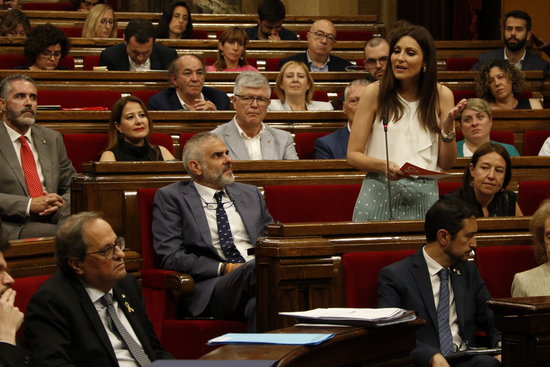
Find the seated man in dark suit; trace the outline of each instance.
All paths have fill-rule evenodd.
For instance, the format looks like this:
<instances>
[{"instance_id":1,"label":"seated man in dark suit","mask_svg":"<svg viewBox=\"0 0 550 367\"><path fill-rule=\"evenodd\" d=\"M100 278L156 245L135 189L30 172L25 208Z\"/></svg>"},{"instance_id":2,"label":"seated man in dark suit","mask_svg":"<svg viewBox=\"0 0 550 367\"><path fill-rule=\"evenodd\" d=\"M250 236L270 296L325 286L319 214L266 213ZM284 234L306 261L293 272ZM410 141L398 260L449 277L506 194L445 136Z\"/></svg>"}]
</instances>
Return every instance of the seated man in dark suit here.
<instances>
[{"instance_id":1,"label":"seated man in dark suit","mask_svg":"<svg viewBox=\"0 0 550 367\"><path fill-rule=\"evenodd\" d=\"M177 54L175 50L155 43L155 36L156 32L154 26L149 20L143 19L133 19L128 22L124 32L124 43L112 46L107 48L100 53L99 66L106 66L109 71L135 71L166 70L172 61L177 58Z\"/></svg>"},{"instance_id":2,"label":"seated man in dark suit","mask_svg":"<svg viewBox=\"0 0 550 367\"><path fill-rule=\"evenodd\" d=\"M16 345L16 334L23 321L24 316L22 312L14 305L16 293L11 287L14 282L14 280L7 271L7 264L4 257L4 252L9 248L9 243L3 234L3 232L0 228L0 366L5 367L21 367L30 366L31 359L29 353Z\"/></svg>"},{"instance_id":3,"label":"seated man in dark suit","mask_svg":"<svg viewBox=\"0 0 550 367\"><path fill-rule=\"evenodd\" d=\"M183 55L172 62L168 70L169 79L174 87L166 89L154 95L149 99L148 104L149 110L175 110L206 111L227 110L231 109L229 98L226 93L217 89L203 86L206 72L203 60L194 55Z\"/></svg>"},{"instance_id":4,"label":"seated man in dark suit","mask_svg":"<svg viewBox=\"0 0 550 367\"><path fill-rule=\"evenodd\" d=\"M105 367L132 366L143 367L158 359L173 359L171 355L162 348L147 316L141 290L133 276L127 274L124 262L124 239L116 235L110 225L97 214L90 212L83 212L71 216L61 225L56 235L55 256L59 270L42 285L29 302L24 330L25 339L40 366L100 366Z\"/></svg>"},{"instance_id":5,"label":"seated man in dark suit","mask_svg":"<svg viewBox=\"0 0 550 367\"><path fill-rule=\"evenodd\" d=\"M70 214L70 183L76 173L67 155L61 134L56 131L35 124L37 107L37 88L33 79L25 75L14 75L4 78L0 84L0 107L2 111L2 123L0 123L0 214L3 228L8 239L54 236L58 223Z\"/></svg>"},{"instance_id":6,"label":"seated man in dark suit","mask_svg":"<svg viewBox=\"0 0 550 367\"><path fill-rule=\"evenodd\" d=\"M347 67L352 65L350 62L337 56L330 54L336 41L336 29L333 23L327 19L320 19L313 23L307 35L308 44L308 48L305 53L294 55L280 61L279 69L287 62L292 60L301 62L308 66L310 71L315 72L338 71L345 71Z\"/></svg>"},{"instance_id":7,"label":"seated man in dark suit","mask_svg":"<svg viewBox=\"0 0 550 367\"><path fill-rule=\"evenodd\" d=\"M487 355L469 356L453 358L453 353L476 347L475 333L478 327L487 332L488 340L491 346L501 346L501 333L494 327L493 314L485 302L491 297L475 263L469 260L473 257L476 244L477 223L472 210L461 200L445 197L436 202L426 214L425 225L426 243L414 255L384 268L379 272L378 307L396 307L417 311L418 316L427 322L416 331L416 347L411 353L414 364L419 367L438 366L500 366L500 355L494 357Z\"/></svg>"},{"instance_id":8,"label":"seated man in dark suit","mask_svg":"<svg viewBox=\"0 0 550 367\"><path fill-rule=\"evenodd\" d=\"M550 71L550 63L527 50L527 44L532 36L532 23L531 18L525 11L515 10L506 14L504 18L504 39L505 45L504 49L499 49L480 55L478 63L473 66L472 70L479 70L485 64L493 60L508 60L520 70L541 70L547 73Z\"/></svg>"},{"instance_id":9,"label":"seated man in dark suit","mask_svg":"<svg viewBox=\"0 0 550 367\"><path fill-rule=\"evenodd\" d=\"M350 132L358 103L369 81L365 79L358 79L349 83L344 92L345 99L343 105L343 110L347 117L348 121L347 126L339 129L332 133L315 140L314 145L314 159L347 159L347 149Z\"/></svg>"},{"instance_id":10,"label":"seated man in dark suit","mask_svg":"<svg viewBox=\"0 0 550 367\"><path fill-rule=\"evenodd\" d=\"M203 132L192 137L185 145L182 159L186 170L190 175L193 181L182 181L163 187L155 193L152 228L155 251L160 258L160 267L190 274L195 279L196 292L182 303L182 309L193 316L210 316L247 321L249 330L255 330L256 321L255 306L255 258L247 251L254 247L258 238L266 234L268 224L273 221L258 187L235 182L227 149L222 139L217 135L210 132Z\"/></svg>"},{"instance_id":11,"label":"seated man in dark suit","mask_svg":"<svg viewBox=\"0 0 550 367\"><path fill-rule=\"evenodd\" d=\"M282 26L286 13L284 4L279 0L263 0L258 7L258 25L251 27L245 29L249 40L269 40L273 41L290 40L298 40L297 35L292 31L287 29Z\"/></svg>"}]
</instances>

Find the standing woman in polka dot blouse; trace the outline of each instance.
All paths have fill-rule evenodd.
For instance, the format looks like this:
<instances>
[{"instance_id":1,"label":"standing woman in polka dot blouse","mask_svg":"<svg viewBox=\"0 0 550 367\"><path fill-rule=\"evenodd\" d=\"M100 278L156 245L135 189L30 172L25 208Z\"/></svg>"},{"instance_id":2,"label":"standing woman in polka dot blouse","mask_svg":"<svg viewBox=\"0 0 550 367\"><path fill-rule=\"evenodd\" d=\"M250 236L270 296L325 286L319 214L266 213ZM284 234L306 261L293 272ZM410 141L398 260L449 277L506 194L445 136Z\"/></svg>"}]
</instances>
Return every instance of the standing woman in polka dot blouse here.
<instances>
[{"instance_id":1,"label":"standing woman in polka dot blouse","mask_svg":"<svg viewBox=\"0 0 550 367\"><path fill-rule=\"evenodd\" d=\"M433 38L424 27L403 22L390 36L390 62L381 81L368 85L360 100L353 123L348 146L347 161L354 167L368 172L357 200L353 216L353 220L423 219L427 211L438 198L437 180L408 176L399 169L404 163L409 162L422 168L434 171L446 170L452 167L457 156L454 123L455 117L464 107L466 100L462 100L455 107L452 91L437 82L436 52ZM383 121L385 117L388 125L389 173L387 169ZM392 219L390 215L387 182L388 177L391 181L391 193Z\"/></svg>"}]
</instances>

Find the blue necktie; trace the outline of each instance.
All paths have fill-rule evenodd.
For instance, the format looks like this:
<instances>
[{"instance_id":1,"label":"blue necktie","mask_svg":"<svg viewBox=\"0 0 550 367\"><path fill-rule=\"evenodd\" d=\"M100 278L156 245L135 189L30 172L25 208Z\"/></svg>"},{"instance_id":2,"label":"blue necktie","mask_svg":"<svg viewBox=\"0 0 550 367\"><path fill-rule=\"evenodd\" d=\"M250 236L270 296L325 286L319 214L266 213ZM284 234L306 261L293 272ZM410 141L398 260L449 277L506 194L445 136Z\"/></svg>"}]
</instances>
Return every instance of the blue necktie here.
<instances>
[{"instance_id":1,"label":"blue necktie","mask_svg":"<svg viewBox=\"0 0 550 367\"><path fill-rule=\"evenodd\" d=\"M231 263L241 263L246 262L236 247L234 243L232 234L227 215L222 202L222 196L224 193L223 191L219 191L214 194L214 197L217 203L216 213L216 217L218 229L218 232L221 248L225 256L227 261Z\"/></svg>"},{"instance_id":2,"label":"blue necktie","mask_svg":"<svg viewBox=\"0 0 550 367\"><path fill-rule=\"evenodd\" d=\"M439 331L440 349L443 356L448 356L452 351L453 342L449 322L449 288L448 284L449 278L449 269L443 268L438 273L440 280L439 303L437 311L438 327Z\"/></svg>"}]
</instances>

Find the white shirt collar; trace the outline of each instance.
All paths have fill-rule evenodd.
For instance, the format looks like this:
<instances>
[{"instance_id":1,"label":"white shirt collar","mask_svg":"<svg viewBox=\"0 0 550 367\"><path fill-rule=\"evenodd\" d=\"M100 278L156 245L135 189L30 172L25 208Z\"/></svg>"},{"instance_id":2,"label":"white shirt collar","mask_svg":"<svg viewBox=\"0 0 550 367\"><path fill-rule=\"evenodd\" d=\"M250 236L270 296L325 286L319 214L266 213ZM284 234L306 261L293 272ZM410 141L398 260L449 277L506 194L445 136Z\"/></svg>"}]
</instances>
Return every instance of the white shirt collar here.
<instances>
[{"instance_id":1,"label":"white shirt collar","mask_svg":"<svg viewBox=\"0 0 550 367\"><path fill-rule=\"evenodd\" d=\"M7 124L4 122L7 132L12 142L16 142L20 138L21 134L13 129ZM27 138L30 144L34 143L33 142L32 138L31 129L29 128L25 134L23 135L27 137Z\"/></svg>"},{"instance_id":2,"label":"white shirt collar","mask_svg":"<svg viewBox=\"0 0 550 367\"><path fill-rule=\"evenodd\" d=\"M130 67L130 71L150 71L151 69L151 65L150 58L148 58L146 62L140 65L137 64L128 56Z\"/></svg>"},{"instance_id":3,"label":"white shirt collar","mask_svg":"<svg viewBox=\"0 0 550 367\"><path fill-rule=\"evenodd\" d=\"M219 191L225 191L224 189L220 190L217 190L207 186L200 184L195 181L194 180L194 184L197 191L202 200L207 203L213 203L214 194Z\"/></svg>"},{"instance_id":4,"label":"white shirt collar","mask_svg":"<svg viewBox=\"0 0 550 367\"><path fill-rule=\"evenodd\" d=\"M240 136L244 139L250 140L255 139L259 139L264 132L265 130L265 126L263 122L261 122L261 126L260 130L257 135L253 137L249 137L239 125L237 122L236 117L235 119L235 123L238 130Z\"/></svg>"},{"instance_id":5,"label":"white shirt collar","mask_svg":"<svg viewBox=\"0 0 550 367\"><path fill-rule=\"evenodd\" d=\"M522 62L524 61L526 54L526 49L524 49L524 52L518 63L515 64L511 62L507 55L506 50L506 48L505 47L503 51L504 53L504 60L507 60L519 69L521 70Z\"/></svg>"},{"instance_id":6,"label":"white shirt collar","mask_svg":"<svg viewBox=\"0 0 550 367\"><path fill-rule=\"evenodd\" d=\"M184 110L190 110L189 104L188 106L181 98L177 92L177 90L176 89L176 94L179 101ZM201 92L199 99L204 100L204 97L202 93Z\"/></svg>"},{"instance_id":7,"label":"white shirt collar","mask_svg":"<svg viewBox=\"0 0 550 367\"><path fill-rule=\"evenodd\" d=\"M330 53L328 56L326 61L323 65L319 67L314 64L312 59L310 58L308 50L306 50L306 54L308 62L308 64L312 66L313 68L318 69L328 68L328 64L330 61Z\"/></svg>"},{"instance_id":8,"label":"white shirt collar","mask_svg":"<svg viewBox=\"0 0 550 367\"><path fill-rule=\"evenodd\" d=\"M424 246L423 249L423 253L427 266L430 277L437 275L437 274L443 267L436 261L430 257L426 251L426 246Z\"/></svg>"}]
</instances>

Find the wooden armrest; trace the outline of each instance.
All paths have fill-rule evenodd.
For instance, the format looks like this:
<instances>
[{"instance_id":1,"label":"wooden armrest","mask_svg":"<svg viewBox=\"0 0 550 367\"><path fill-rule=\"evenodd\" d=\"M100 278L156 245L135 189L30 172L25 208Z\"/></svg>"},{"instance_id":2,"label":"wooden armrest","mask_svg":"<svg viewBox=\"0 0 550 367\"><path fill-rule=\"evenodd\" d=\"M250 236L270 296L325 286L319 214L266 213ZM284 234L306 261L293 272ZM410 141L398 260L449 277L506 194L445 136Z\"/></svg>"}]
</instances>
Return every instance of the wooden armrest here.
<instances>
[{"instance_id":1,"label":"wooden armrest","mask_svg":"<svg viewBox=\"0 0 550 367\"><path fill-rule=\"evenodd\" d=\"M172 295L176 299L183 295L189 295L195 293L195 288L194 279L190 275L179 273L174 273L166 275L166 289L170 291Z\"/></svg>"}]
</instances>

